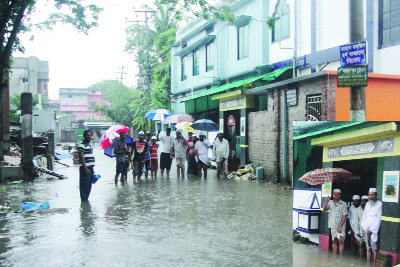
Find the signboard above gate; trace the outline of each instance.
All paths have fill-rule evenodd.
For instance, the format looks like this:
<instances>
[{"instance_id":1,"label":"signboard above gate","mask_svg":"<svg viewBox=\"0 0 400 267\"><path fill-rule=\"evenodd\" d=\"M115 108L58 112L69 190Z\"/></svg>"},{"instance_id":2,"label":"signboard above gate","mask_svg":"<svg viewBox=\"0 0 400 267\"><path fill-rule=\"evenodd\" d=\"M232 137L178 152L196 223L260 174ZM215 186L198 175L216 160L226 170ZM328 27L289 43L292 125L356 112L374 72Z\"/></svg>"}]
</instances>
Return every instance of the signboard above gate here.
<instances>
[{"instance_id":1,"label":"signboard above gate","mask_svg":"<svg viewBox=\"0 0 400 267\"><path fill-rule=\"evenodd\" d=\"M364 41L362 42L354 43L346 45L340 46L340 59L341 65L342 67L349 66L359 65L363 65L368 63L367 60L368 56L367 55L367 43L368 42Z\"/></svg>"}]
</instances>

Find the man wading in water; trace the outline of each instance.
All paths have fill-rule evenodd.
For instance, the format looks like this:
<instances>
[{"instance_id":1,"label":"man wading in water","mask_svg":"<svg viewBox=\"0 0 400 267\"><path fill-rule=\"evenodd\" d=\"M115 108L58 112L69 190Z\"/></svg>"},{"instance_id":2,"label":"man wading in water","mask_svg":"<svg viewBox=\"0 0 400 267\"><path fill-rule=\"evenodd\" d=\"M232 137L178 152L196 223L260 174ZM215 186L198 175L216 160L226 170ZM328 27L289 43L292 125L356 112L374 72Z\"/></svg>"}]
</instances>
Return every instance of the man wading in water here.
<instances>
[{"instance_id":1,"label":"man wading in water","mask_svg":"<svg viewBox=\"0 0 400 267\"><path fill-rule=\"evenodd\" d=\"M84 134L84 139L78 147L79 159L81 164L79 170L80 176L80 180L79 185L81 201L83 202L87 202L91 191L92 185L92 177L94 173L95 159L93 154L93 150L90 144L92 137L92 132L89 130L85 130L83 136Z\"/></svg>"}]
</instances>

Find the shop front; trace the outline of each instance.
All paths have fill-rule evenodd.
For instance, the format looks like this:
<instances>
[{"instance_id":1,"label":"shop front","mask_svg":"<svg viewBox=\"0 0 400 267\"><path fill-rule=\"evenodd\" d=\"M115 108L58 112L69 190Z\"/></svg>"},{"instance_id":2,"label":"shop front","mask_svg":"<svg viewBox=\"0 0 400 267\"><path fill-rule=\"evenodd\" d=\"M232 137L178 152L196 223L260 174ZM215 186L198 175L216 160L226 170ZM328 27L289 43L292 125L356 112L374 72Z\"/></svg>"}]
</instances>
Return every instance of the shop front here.
<instances>
[{"instance_id":1,"label":"shop front","mask_svg":"<svg viewBox=\"0 0 400 267\"><path fill-rule=\"evenodd\" d=\"M332 183L316 186L321 192L321 207L325 201L327 196L331 196L334 189L341 189L342 193L341 199L351 206L352 195L368 195L368 189L372 187L377 188L379 200L383 201L382 212L382 221L379 236L379 247L381 251L392 255L393 264L398 262L400 247L400 212L398 191L399 187L400 165L400 129L399 124L392 122L366 122L356 124L349 122L350 127L342 126L335 131L326 131L309 137L311 147L308 151L317 150L322 152L321 167L343 168L353 173L353 178L342 181L333 181ZM327 225L328 219L328 212L321 212L319 220L318 239L317 244L322 248L329 249L331 245L330 232ZM295 176L297 180L301 174L297 172ZM298 163L294 166L301 169ZM298 182L296 186L302 186ZM321 154L310 152L315 155ZM301 142L298 139L295 143Z\"/></svg>"}]
</instances>

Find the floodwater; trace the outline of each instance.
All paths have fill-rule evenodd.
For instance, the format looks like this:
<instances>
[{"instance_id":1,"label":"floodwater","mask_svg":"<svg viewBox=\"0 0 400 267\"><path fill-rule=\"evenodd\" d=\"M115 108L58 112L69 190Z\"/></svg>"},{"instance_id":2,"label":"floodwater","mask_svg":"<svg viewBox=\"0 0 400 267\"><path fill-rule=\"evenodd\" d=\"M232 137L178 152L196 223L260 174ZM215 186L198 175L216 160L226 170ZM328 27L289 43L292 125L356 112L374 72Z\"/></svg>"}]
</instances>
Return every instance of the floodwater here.
<instances>
[{"instance_id":1,"label":"floodwater","mask_svg":"<svg viewBox=\"0 0 400 267\"><path fill-rule=\"evenodd\" d=\"M367 263L365 256L361 258L357 255L352 254L351 251L345 251L344 255L334 254L330 251L320 248L315 245L307 244L293 243L293 267L301 266L314 267L336 266L361 267L369 267L376 266L372 263Z\"/></svg>"},{"instance_id":2,"label":"floodwater","mask_svg":"<svg viewBox=\"0 0 400 267\"><path fill-rule=\"evenodd\" d=\"M41 214L33 213L29 214L13 213L0 217L0 266L7 266L262 266L292 266L292 193L274 185L260 184L244 181L215 179L215 170L210 170L208 179L193 178L177 179L176 171L172 171L169 179L159 177L155 180L143 180L133 184L131 172L128 177L128 184L115 186L114 182L115 160L104 156L101 150L95 149L96 165L95 171L103 177L93 186L89 204L80 204L78 183L79 179L77 166L66 167L56 164L56 172L66 175L69 179L63 180L49 178L48 176L37 179L34 183L25 183L17 185L7 185L7 191L0 194L0 205L15 207L24 202L50 202L50 208L65 208L68 212L60 212ZM72 160L67 159L60 162L72 165Z\"/></svg>"}]
</instances>

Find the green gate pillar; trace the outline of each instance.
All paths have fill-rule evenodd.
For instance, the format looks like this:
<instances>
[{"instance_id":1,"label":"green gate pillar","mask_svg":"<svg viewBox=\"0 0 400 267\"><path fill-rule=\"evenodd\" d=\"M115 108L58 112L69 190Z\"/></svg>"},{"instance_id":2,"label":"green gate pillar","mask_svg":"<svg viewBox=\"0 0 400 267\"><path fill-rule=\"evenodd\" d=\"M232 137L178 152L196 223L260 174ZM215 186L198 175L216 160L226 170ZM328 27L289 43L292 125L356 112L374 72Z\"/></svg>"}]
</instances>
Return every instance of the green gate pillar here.
<instances>
[{"instance_id":1,"label":"green gate pillar","mask_svg":"<svg viewBox=\"0 0 400 267\"><path fill-rule=\"evenodd\" d=\"M241 165L245 165L249 163L248 142L248 124L247 120L248 116L248 111L249 109L245 108L247 109L241 109L240 112L240 124L239 122L240 128L240 163Z\"/></svg>"}]
</instances>

